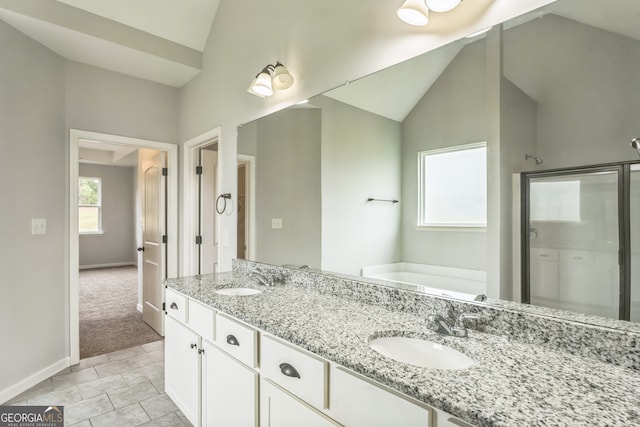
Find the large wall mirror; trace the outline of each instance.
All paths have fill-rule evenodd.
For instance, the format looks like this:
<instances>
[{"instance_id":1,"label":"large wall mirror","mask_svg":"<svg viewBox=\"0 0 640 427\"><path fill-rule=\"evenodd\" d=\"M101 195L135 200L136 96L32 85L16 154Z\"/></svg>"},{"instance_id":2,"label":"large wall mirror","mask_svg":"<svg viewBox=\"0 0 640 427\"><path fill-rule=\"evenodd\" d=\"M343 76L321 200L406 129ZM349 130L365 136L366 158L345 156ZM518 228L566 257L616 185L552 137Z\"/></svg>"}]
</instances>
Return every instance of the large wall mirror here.
<instances>
[{"instance_id":1,"label":"large wall mirror","mask_svg":"<svg viewBox=\"0 0 640 427\"><path fill-rule=\"evenodd\" d=\"M317 269L351 275L361 275L366 267L378 272L402 262L410 271L398 272L398 281L410 276L424 266L452 271L468 288L457 290L473 294L482 288L489 265L500 259L501 284L490 298L521 301L520 285L513 286L517 262L510 255L519 251L520 237L514 214L522 208L514 174L613 163L629 163L640 160L640 156L628 143L640 133L640 26L640 1L618 0L615 5L603 0L562 0L515 19L482 35L466 38L310 99L307 104L297 105L241 126L238 132L238 153L256 156L256 183L255 260L275 264L307 265ZM502 253L491 251L490 229L479 226L420 226L418 216L420 211L419 152L450 153L450 148L486 142L488 154L500 151L488 174L499 172L499 181L488 184L489 211L500 213L499 229ZM631 249L627 289L637 289L629 298L640 301L640 226L636 219L640 210L639 171L630 180L630 227L623 238ZM573 236L556 249L555 256L561 258L564 249L585 251L584 240L597 240L601 250L615 237L604 231L597 238L574 226ZM441 192L453 194L476 183L464 181L470 165L459 160L443 168L463 179L447 179ZM582 273L565 268L558 258L559 265L531 273L551 276L544 280L579 281ZM610 219L617 199L598 202L601 192L584 192L585 204ZM541 221L535 231L552 243L554 230L564 225ZM556 308L614 317L618 314L585 310L579 305L566 304ZM616 262L602 276L619 274ZM496 69L503 71L497 84L490 74ZM584 188L599 188L596 180L586 181ZM592 222L593 215L585 212L583 223ZM585 252L596 264L602 258ZM498 200L490 195L499 190ZM499 141L495 141L497 125Z\"/></svg>"}]
</instances>

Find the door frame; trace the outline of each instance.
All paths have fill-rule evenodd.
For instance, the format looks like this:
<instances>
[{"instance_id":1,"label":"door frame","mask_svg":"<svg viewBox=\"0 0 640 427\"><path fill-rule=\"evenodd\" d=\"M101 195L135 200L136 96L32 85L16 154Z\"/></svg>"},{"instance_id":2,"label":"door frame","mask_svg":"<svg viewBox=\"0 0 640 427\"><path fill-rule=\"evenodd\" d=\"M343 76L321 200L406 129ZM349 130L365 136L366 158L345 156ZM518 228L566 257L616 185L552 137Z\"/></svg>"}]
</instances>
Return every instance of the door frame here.
<instances>
[{"instance_id":1,"label":"door frame","mask_svg":"<svg viewBox=\"0 0 640 427\"><path fill-rule=\"evenodd\" d=\"M181 223L181 233L182 239L181 252L182 256L181 269L181 274L185 276L197 275L199 253L194 237L198 235L198 178L195 173L195 169L198 164L198 153L200 149L211 144L220 143L221 128L217 127L187 141L183 145L182 167L183 187L182 202L183 200L183 217ZM218 265L220 261L220 251L218 251ZM219 187L219 178L216 182L216 186ZM218 192L219 188L215 190Z\"/></svg>"},{"instance_id":2,"label":"door frame","mask_svg":"<svg viewBox=\"0 0 640 427\"><path fill-rule=\"evenodd\" d=\"M167 179L167 228L166 233L168 237L166 264L168 277L178 277L178 246L177 242L178 230L178 174L171 171L178 171L178 146L174 144L76 129L70 129L69 170L68 178L69 226L69 313L68 320L70 365L78 364L80 359L79 342L79 243L78 222L78 196L79 160L79 140L88 140L97 142L141 148L148 148L166 152L169 171Z\"/></svg>"},{"instance_id":3,"label":"door frame","mask_svg":"<svg viewBox=\"0 0 640 427\"><path fill-rule=\"evenodd\" d=\"M246 255L249 260L256 260L257 241L256 224L256 156L252 155L248 155L237 153L238 163L241 163L245 164L247 177L245 185L248 196L246 200L246 205L245 209L246 213L245 226L246 233L245 237L245 241L248 248Z\"/></svg>"}]
</instances>

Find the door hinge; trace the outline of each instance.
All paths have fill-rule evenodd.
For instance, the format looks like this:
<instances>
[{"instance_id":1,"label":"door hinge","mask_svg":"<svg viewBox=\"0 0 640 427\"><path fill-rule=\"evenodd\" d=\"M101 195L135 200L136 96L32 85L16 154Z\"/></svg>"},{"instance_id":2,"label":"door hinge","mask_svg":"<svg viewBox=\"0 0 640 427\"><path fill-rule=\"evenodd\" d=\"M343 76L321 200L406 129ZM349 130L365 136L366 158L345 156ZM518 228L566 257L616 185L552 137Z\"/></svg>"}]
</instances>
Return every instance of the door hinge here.
<instances>
[{"instance_id":1,"label":"door hinge","mask_svg":"<svg viewBox=\"0 0 640 427\"><path fill-rule=\"evenodd\" d=\"M201 166L196 166L196 175L202 175L203 173L203 167Z\"/></svg>"},{"instance_id":2,"label":"door hinge","mask_svg":"<svg viewBox=\"0 0 640 427\"><path fill-rule=\"evenodd\" d=\"M162 238L162 243L166 244L167 242L167 235L163 235Z\"/></svg>"},{"instance_id":3,"label":"door hinge","mask_svg":"<svg viewBox=\"0 0 640 427\"><path fill-rule=\"evenodd\" d=\"M162 176L168 176L168 168L164 167L166 168L162 168Z\"/></svg>"},{"instance_id":4,"label":"door hinge","mask_svg":"<svg viewBox=\"0 0 640 427\"><path fill-rule=\"evenodd\" d=\"M166 302L163 302L162 306L162 310L165 311L166 311Z\"/></svg>"},{"instance_id":5,"label":"door hinge","mask_svg":"<svg viewBox=\"0 0 640 427\"><path fill-rule=\"evenodd\" d=\"M195 243L198 245L202 244L202 237L203 236L199 235L195 237Z\"/></svg>"}]
</instances>

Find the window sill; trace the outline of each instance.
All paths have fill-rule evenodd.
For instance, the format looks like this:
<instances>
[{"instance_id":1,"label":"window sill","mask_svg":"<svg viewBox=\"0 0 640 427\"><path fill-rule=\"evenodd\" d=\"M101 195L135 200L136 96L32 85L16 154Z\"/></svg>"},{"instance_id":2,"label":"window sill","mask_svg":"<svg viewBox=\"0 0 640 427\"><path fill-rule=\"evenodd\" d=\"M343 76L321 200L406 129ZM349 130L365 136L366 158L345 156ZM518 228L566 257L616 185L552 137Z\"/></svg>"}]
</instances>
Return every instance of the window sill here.
<instances>
[{"instance_id":1,"label":"window sill","mask_svg":"<svg viewBox=\"0 0 640 427\"><path fill-rule=\"evenodd\" d=\"M434 231L457 232L486 232L488 227L484 226L469 226L471 225L457 226L452 225L442 226L431 225L427 226L416 226L414 230L421 231Z\"/></svg>"},{"instance_id":2,"label":"window sill","mask_svg":"<svg viewBox=\"0 0 640 427\"><path fill-rule=\"evenodd\" d=\"M82 236L98 236L106 234L102 231L97 231L95 232L80 232L79 235Z\"/></svg>"}]
</instances>

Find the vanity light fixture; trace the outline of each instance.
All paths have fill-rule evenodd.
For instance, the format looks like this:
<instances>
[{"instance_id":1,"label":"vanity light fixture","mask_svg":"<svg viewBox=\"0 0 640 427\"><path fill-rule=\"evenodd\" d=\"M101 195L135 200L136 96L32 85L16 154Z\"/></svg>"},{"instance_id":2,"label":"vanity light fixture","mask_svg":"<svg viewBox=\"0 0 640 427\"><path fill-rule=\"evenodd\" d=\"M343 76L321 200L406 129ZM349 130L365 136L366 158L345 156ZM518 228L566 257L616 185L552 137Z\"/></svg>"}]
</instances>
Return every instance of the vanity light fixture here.
<instances>
[{"instance_id":1,"label":"vanity light fixture","mask_svg":"<svg viewBox=\"0 0 640 427\"><path fill-rule=\"evenodd\" d=\"M458 6L462 0L406 0L397 12L397 16L403 21L408 24L416 26L424 26L428 24L429 20L429 11L438 12L447 12Z\"/></svg>"},{"instance_id":2,"label":"vanity light fixture","mask_svg":"<svg viewBox=\"0 0 640 427\"><path fill-rule=\"evenodd\" d=\"M273 90L285 90L291 87L294 81L293 76L288 71L284 65L277 61L275 65L267 64L262 70L254 79L247 90L250 93L264 98L273 95Z\"/></svg>"}]
</instances>

